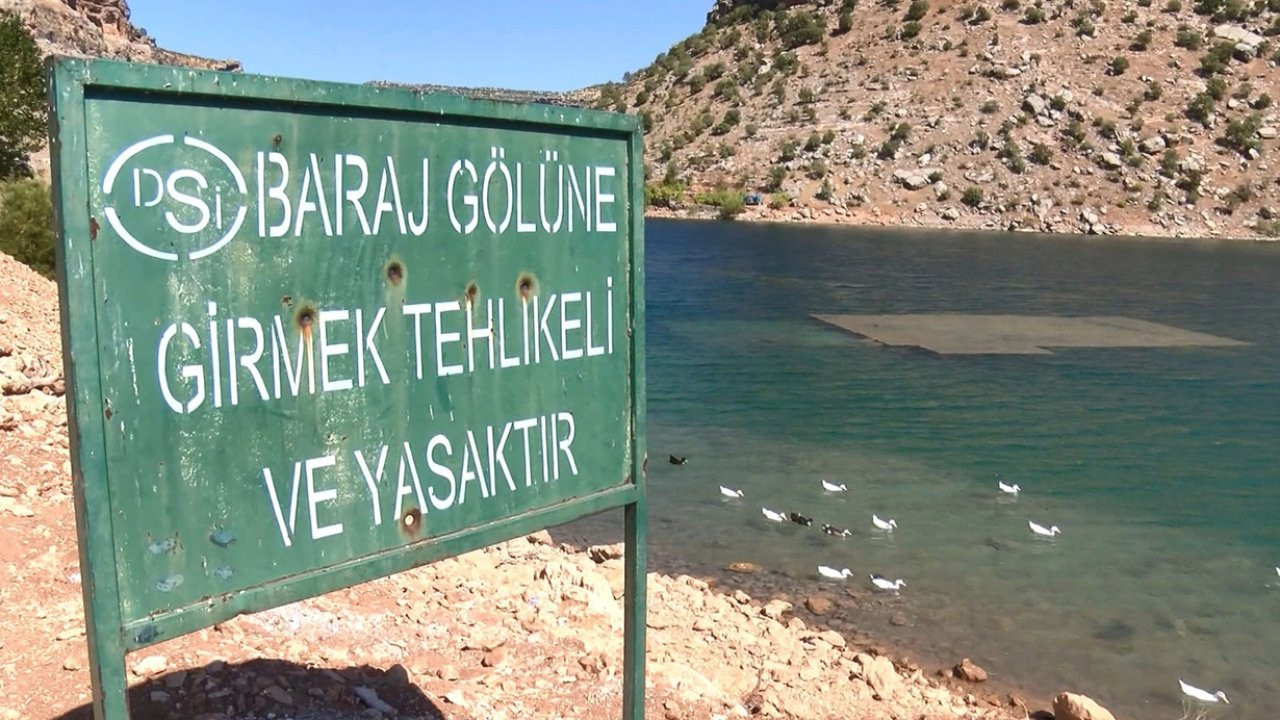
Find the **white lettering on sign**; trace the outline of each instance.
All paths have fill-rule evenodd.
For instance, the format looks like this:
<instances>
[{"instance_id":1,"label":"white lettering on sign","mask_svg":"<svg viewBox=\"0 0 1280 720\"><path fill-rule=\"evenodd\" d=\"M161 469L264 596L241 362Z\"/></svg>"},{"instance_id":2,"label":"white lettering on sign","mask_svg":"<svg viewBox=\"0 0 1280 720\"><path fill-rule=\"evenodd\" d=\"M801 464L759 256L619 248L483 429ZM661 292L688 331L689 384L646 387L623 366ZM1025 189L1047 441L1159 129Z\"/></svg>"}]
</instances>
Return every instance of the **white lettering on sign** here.
<instances>
[{"instance_id":1,"label":"white lettering on sign","mask_svg":"<svg viewBox=\"0 0 1280 720\"><path fill-rule=\"evenodd\" d=\"M408 441L361 450L340 457L330 454L294 461L286 474L278 476L271 466L259 469L270 509L284 548L290 548L300 537L313 541L344 534L352 521L350 512L342 515L347 522L332 521L340 498L362 491L368 495L368 525L374 528L389 520L398 521L415 508L422 515L489 501L580 474L574 447L576 427L573 413L561 411L523 418L481 428L464 428L433 435L424 442ZM306 508L309 521L300 532L297 522L300 505ZM389 473L389 460L397 469Z\"/></svg>"},{"instance_id":2,"label":"white lettering on sign","mask_svg":"<svg viewBox=\"0 0 1280 720\"><path fill-rule=\"evenodd\" d=\"M449 225L458 235L557 234L563 232L616 233L625 209L619 207L619 168L609 164L560 162L560 150L540 150L524 160L508 157L507 148L492 144L484 157L461 157L438 164L431 157L271 150L237 150L231 154L198 137L166 133L134 142L113 158L102 182L103 210L109 226L132 250L159 260L198 259L211 255L239 235L244 226L255 240L388 236L421 238L431 225L431 207L443 202ZM239 167L231 156L247 158L247 169ZM250 210L256 214L256 222L245 223ZM159 148L177 148L164 154Z\"/></svg>"},{"instance_id":3,"label":"white lettering on sign","mask_svg":"<svg viewBox=\"0 0 1280 720\"><path fill-rule=\"evenodd\" d=\"M216 303L207 303L204 331L181 317L161 328L155 345L157 381L163 404L175 413L190 414L199 410L277 401L287 397L352 391L374 385L501 371L524 366L583 360L614 354L613 279L607 276L602 284L590 289L535 295L528 301L507 303L506 298L488 298L480 304L453 299L430 302L411 302L395 308L319 308L314 311L314 324L303 326L295 316L223 317ZM387 314L401 312L411 326L412 377L399 377L390 372L379 344L387 339Z\"/></svg>"}]
</instances>

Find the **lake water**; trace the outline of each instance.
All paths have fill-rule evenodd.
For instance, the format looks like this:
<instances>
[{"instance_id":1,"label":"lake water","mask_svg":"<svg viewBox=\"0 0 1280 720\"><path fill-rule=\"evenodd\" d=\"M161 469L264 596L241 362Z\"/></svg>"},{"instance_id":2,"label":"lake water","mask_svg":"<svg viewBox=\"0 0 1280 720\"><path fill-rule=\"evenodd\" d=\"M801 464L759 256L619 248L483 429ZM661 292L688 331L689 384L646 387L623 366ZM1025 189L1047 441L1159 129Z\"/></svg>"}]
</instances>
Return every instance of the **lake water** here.
<instances>
[{"instance_id":1,"label":"lake water","mask_svg":"<svg viewBox=\"0 0 1280 720\"><path fill-rule=\"evenodd\" d=\"M1234 718L1271 718L1280 689L1280 325L1280 246L1159 242L1120 239L649 220L646 227L651 545L656 570L671 559L713 575L730 561L749 560L791 579L798 594L819 585L817 563L853 569L850 585L868 591L870 571L906 579L904 591L864 619L868 632L897 649L949 662L968 655L1002 681L1044 695L1064 688L1086 693L1126 717L1177 718L1183 714L1177 679L1228 693ZM938 313L1120 315L1248 341L1242 348L1072 349L1039 356L942 356L868 342L811 320L810 313ZM761 506L815 516L815 528L766 522ZM1052 543L1032 536L1028 519L1063 529ZM898 520L890 537L872 530L872 512ZM838 540L817 532L822 521L851 529L854 536ZM1024 489L1016 501L997 492L997 476ZM819 479L848 484L846 494L824 495ZM743 489L743 500L721 498L720 484ZM669 453L690 457L683 467L666 463Z\"/></svg>"}]
</instances>

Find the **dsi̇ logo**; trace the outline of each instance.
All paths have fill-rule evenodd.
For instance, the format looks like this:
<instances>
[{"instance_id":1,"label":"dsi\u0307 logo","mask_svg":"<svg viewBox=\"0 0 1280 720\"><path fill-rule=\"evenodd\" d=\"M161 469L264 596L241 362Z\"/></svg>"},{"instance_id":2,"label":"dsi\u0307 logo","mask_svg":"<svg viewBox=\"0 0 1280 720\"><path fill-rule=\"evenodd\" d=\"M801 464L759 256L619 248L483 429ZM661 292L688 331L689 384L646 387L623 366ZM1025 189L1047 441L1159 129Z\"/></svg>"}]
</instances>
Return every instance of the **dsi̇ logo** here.
<instances>
[{"instance_id":1,"label":"dsi\u0307 logo","mask_svg":"<svg viewBox=\"0 0 1280 720\"><path fill-rule=\"evenodd\" d=\"M229 242L239 230L248 212L249 198L245 178L228 155L208 142L194 137L168 134L149 138L130 145L111 162L101 185L107 204L103 211L109 225L130 247L148 256L176 262L181 254L194 261L211 255Z\"/></svg>"}]
</instances>

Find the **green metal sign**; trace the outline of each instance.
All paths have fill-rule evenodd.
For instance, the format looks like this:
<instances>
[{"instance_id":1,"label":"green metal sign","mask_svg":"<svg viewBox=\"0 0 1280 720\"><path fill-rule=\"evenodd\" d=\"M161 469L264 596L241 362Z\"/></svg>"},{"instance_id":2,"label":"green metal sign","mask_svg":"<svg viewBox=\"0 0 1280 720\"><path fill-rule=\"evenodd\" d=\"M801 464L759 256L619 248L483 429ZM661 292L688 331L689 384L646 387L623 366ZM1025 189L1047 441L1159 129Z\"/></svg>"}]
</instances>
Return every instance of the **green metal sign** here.
<instances>
[{"instance_id":1,"label":"green metal sign","mask_svg":"<svg viewBox=\"0 0 1280 720\"><path fill-rule=\"evenodd\" d=\"M124 653L233 617L357 583L607 509L627 509L626 715L643 716L644 498L642 167L640 132L632 117L542 105L514 105L403 91L110 62L62 60L51 68L55 181L61 238L59 267L78 529L97 717L126 717Z\"/></svg>"}]
</instances>

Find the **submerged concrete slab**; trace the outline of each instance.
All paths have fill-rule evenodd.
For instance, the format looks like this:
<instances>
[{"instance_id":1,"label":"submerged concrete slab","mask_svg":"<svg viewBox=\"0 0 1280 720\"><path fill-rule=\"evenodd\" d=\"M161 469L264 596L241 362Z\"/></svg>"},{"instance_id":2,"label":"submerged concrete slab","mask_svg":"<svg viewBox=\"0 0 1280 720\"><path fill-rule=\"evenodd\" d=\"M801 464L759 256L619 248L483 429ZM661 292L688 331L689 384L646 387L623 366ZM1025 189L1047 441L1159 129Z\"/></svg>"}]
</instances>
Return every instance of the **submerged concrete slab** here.
<instances>
[{"instance_id":1,"label":"submerged concrete slab","mask_svg":"<svg viewBox=\"0 0 1280 720\"><path fill-rule=\"evenodd\" d=\"M914 346L940 354L1051 354L1050 348L1131 348L1240 346L1249 344L1232 339L1120 316L1060 317L1050 316L937 314L873 315L826 315L814 314L814 318L851 333L891 346Z\"/></svg>"}]
</instances>

